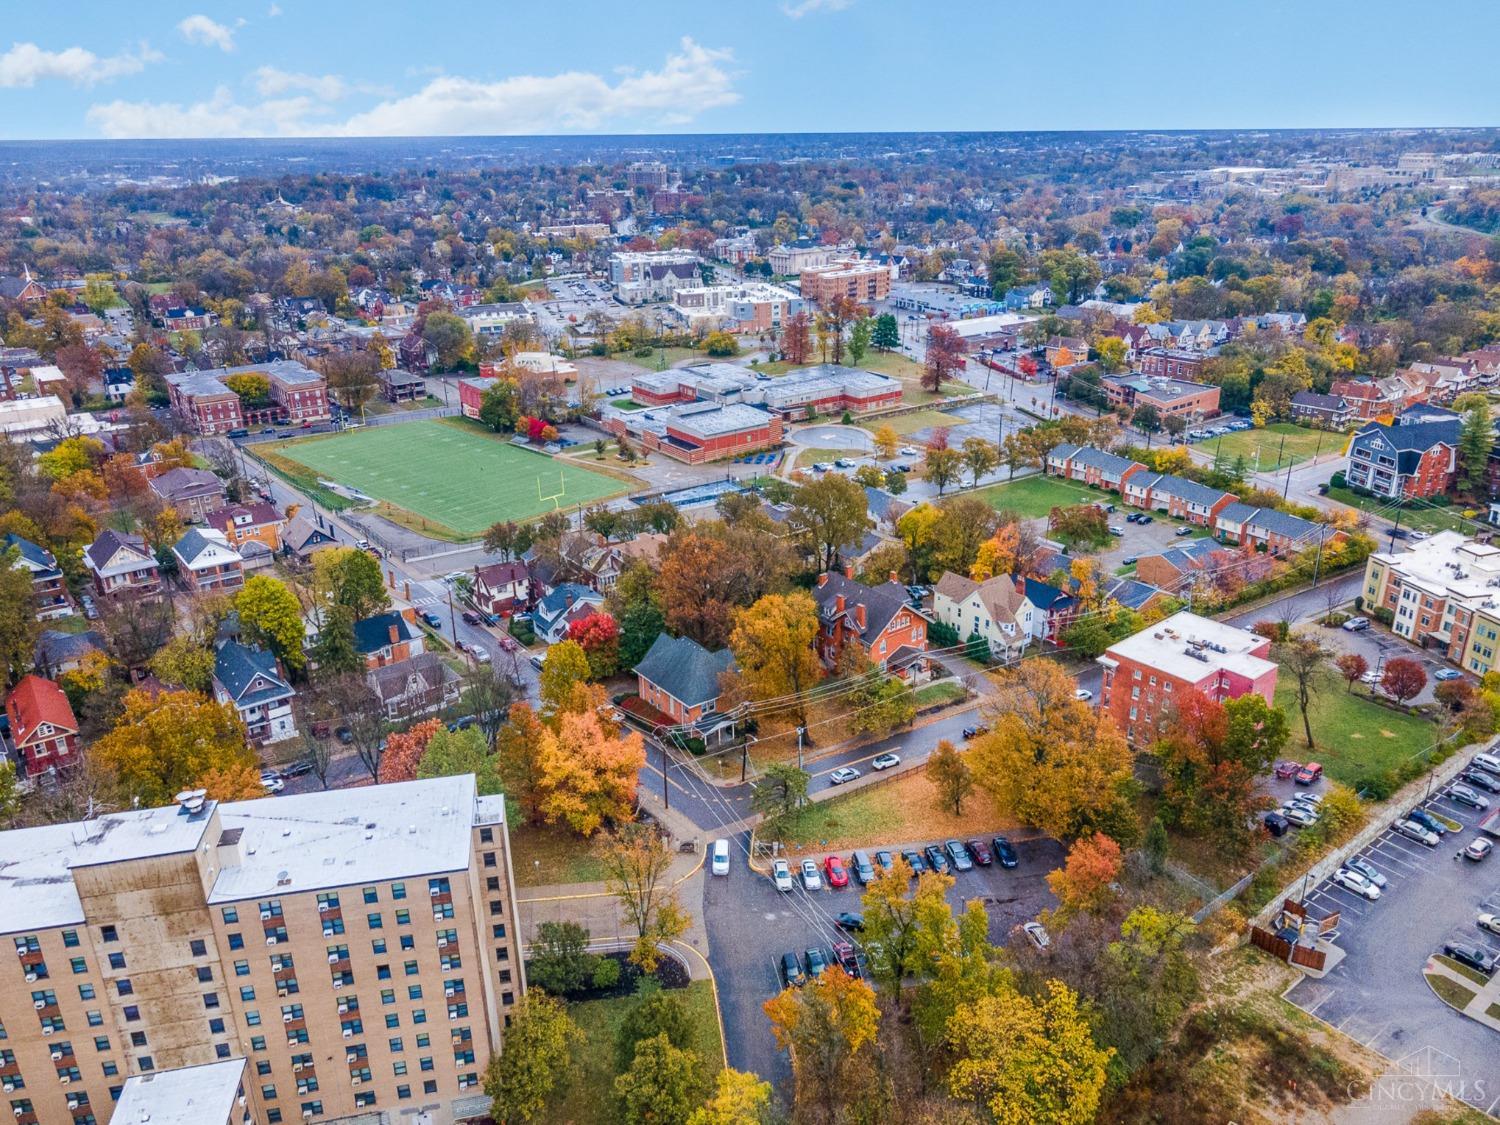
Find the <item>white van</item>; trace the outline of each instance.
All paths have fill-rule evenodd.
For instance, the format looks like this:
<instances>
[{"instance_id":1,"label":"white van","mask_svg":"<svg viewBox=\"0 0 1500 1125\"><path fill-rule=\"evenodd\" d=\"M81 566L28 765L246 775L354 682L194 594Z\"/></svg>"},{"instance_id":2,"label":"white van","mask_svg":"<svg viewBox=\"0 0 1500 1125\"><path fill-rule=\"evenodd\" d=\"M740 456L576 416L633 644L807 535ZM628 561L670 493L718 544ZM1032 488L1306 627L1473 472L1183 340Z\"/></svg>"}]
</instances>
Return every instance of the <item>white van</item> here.
<instances>
[{"instance_id":1,"label":"white van","mask_svg":"<svg viewBox=\"0 0 1500 1125\"><path fill-rule=\"evenodd\" d=\"M715 876L728 876L730 867L730 855L729 840L721 838L714 841L711 854L711 873Z\"/></svg>"}]
</instances>

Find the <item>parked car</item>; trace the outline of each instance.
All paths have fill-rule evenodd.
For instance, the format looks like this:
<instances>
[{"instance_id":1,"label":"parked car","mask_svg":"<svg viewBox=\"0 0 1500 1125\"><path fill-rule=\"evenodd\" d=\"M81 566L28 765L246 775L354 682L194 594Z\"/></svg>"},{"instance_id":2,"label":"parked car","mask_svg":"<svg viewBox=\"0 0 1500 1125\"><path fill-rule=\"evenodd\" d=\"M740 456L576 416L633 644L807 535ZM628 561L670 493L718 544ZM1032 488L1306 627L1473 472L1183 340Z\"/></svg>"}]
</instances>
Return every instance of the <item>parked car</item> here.
<instances>
[{"instance_id":1,"label":"parked car","mask_svg":"<svg viewBox=\"0 0 1500 1125\"><path fill-rule=\"evenodd\" d=\"M342 744L349 744L353 742L353 735L351 730L346 726L342 726L336 729L335 734L336 739Z\"/></svg>"},{"instance_id":2,"label":"parked car","mask_svg":"<svg viewBox=\"0 0 1500 1125\"><path fill-rule=\"evenodd\" d=\"M1108 533L1113 536L1118 537L1123 537L1125 533L1123 528L1109 524L1108 529Z\"/></svg>"},{"instance_id":3,"label":"parked car","mask_svg":"<svg viewBox=\"0 0 1500 1125\"><path fill-rule=\"evenodd\" d=\"M1359 681L1367 686L1374 687L1380 684L1384 675L1380 672L1372 669L1364 673L1359 677Z\"/></svg>"},{"instance_id":4,"label":"parked car","mask_svg":"<svg viewBox=\"0 0 1500 1125\"><path fill-rule=\"evenodd\" d=\"M1462 850L1464 858L1476 862L1482 861L1489 857L1494 847L1493 840L1481 837L1473 840Z\"/></svg>"},{"instance_id":5,"label":"parked car","mask_svg":"<svg viewBox=\"0 0 1500 1125\"><path fill-rule=\"evenodd\" d=\"M1402 819L1396 821L1392 826L1393 830L1402 836L1429 847L1436 847L1439 841L1437 836L1421 825L1413 821Z\"/></svg>"},{"instance_id":6,"label":"parked car","mask_svg":"<svg viewBox=\"0 0 1500 1125\"><path fill-rule=\"evenodd\" d=\"M946 855L940 846L935 844L926 846L923 850L924 857L933 871L939 874L947 874L950 869L950 864Z\"/></svg>"},{"instance_id":7,"label":"parked car","mask_svg":"<svg viewBox=\"0 0 1500 1125\"><path fill-rule=\"evenodd\" d=\"M1314 784L1323 777L1323 768L1320 763L1310 762L1305 764L1300 768L1295 776L1295 784L1305 786Z\"/></svg>"},{"instance_id":8,"label":"parked car","mask_svg":"<svg viewBox=\"0 0 1500 1125\"><path fill-rule=\"evenodd\" d=\"M1289 831L1290 823L1282 814L1275 812L1267 812L1263 819L1263 823L1270 835L1277 838L1284 836Z\"/></svg>"},{"instance_id":9,"label":"parked car","mask_svg":"<svg viewBox=\"0 0 1500 1125\"><path fill-rule=\"evenodd\" d=\"M919 876L927 871L927 866L920 852L915 849L903 849L900 854L911 869L913 875Z\"/></svg>"},{"instance_id":10,"label":"parked car","mask_svg":"<svg viewBox=\"0 0 1500 1125\"><path fill-rule=\"evenodd\" d=\"M871 765L872 769L880 771L899 765L901 760L899 755L895 753L883 753L872 760Z\"/></svg>"},{"instance_id":11,"label":"parked car","mask_svg":"<svg viewBox=\"0 0 1500 1125\"><path fill-rule=\"evenodd\" d=\"M1074 695L1075 700L1087 702L1093 700L1093 695L1092 690L1080 688L1075 690Z\"/></svg>"},{"instance_id":12,"label":"parked car","mask_svg":"<svg viewBox=\"0 0 1500 1125\"><path fill-rule=\"evenodd\" d=\"M1347 867L1343 867L1334 873L1332 880L1336 885L1371 901L1378 900L1381 894L1381 890L1361 874Z\"/></svg>"},{"instance_id":13,"label":"parked car","mask_svg":"<svg viewBox=\"0 0 1500 1125\"><path fill-rule=\"evenodd\" d=\"M1407 815L1407 819L1414 821L1435 834L1440 838L1446 835L1449 828L1425 810L1419 808L1410 810Z\"/></svg>"},{"instance_id":14,"label":"parked car","mask_svg":"<svg viewBox=\"0 0 1500 1125\"><path fill-rule=\"evenodd\" d=\"M715 876L728 876L730 867L730 856L729 839L721 838L714 841L711 854L711 874Z\"/></svg>"},{"instance_id":15,"label":"parked car","mask_svg":"<svg viewBox=\"0 0 1500 1125\"><path fill-rule=\"evenodd\" d=\"M1487 771L1493 774L1500 775L1500 759L1488 754L1481 753L1476 755L1471 759L1470 766L1476 768Z\"/></svg>"},{"instance_id":16,"label":"parked car","mask_svg":"<svg viewBox=\"0 0 1500 1125\"><path fill-rule=\"evenodd\" d=\"M1447 791L1448 798L1456 803L1480 810L1487 809L1490 803L1488 799L1480 795L1467 785L1459 784L1452 784Z\"/></svg>"},{"instance_id":17,"label":"parked car","mask_svg":"<svg viewBox=\"0 0 1500 1125\"><path fill-rule=\"evenodd\" d=\"M900 447L898 453L903 456L916 456L920 455L920 450L910 446Z\"/></svg>"},{"instance_id":18,"label":"parked car","mask_svg":"<svg viewBox=\"0 0 1500 1125\"><path fill-rule=\"evenodd\" d=\"M1003 868L1015 868L1018 864L1018 857L1014 848L1007 838L1002 836L997 836L992 839L992 846L995 857Z\"/></svg>"},{"instance_id":19,"label":"parked car","mask_svg":"<svg viewBox=\"0 0 1500 1125\"><path fill-rule=\"evenodd\" d=\"M789 892L794 888L794 882L788 862L783 859L775 859L772 865L772 872L773 884L778 891Z\"/></svg>"},{"instance_id":20,"label":"parked car","mask_svg":"<svg viewBox=\"0 0 1500 1125\"><path fill-rule=\"evenodd\" d=\"M1489 976L1494 970L1494 958L1481 946L1455 942L1444 943L1443 951L1449 958Z\"/></svg>"},{"instance_id":21,"label":"parked car","mask_svg":"<svg viewBox=\"0 0 1500 1125\"><path fill-rule=\"evenodd\" d=\"M1467 785L1477 787L1492 793L1500 793L1500 779L1480 769L1469 769L1459 775L1459 779Z\"/></svg>"},{"instance_id":22,"label":"parked car","mask_svg":"<svg viewBox=\"0 0 1500 1125\"><path fill-rule=\"evenodd\" d=\"M840 767L831 771L829 775L830 784L839 785L856 779L861 776L860 771L852 767Z\"/></svg>"},{"instance_id":23,"label":"parked car","mask_svg":"<svg viewBox=\"0 0 1500 1125\"><path fill-rule=\"evenodd\" d=\"M822 886L821 877L816 862L809 858L802 861L800 867L800 875L803 889L810 892L820 890Z\"/></svg>"},{"instance_id":24,"label":"parked car","mask_svg":"<svg viewBox=\"0 0 1500 1125\"><path fill-rule=\"evenodd\" d=\"M989 866L993 863L993 854L987 845L982 840L972 839L965 842L965 846L971 855L975 864L982 867Z\"/></svg>"},{"instance_id":25,"label":"parked car","mask_svg":"<svg viewBox=\"0 0 1500 1125\"><path fill-rule=\"evenodd\" d=\"M837 468L846 469L855 467L856 463L854 460L847 458L837 458L834 463Z\"/></svg>"},{"instance_id":26,"label":"parked car","mask_svg":"<svg viewBox=\"0 0 1500 1125\"><path fill-rule=\"evenodd\" d=\"M1032 921L1023 924L1021 928L1027 940L1038 950L1047 950L1050 945L1050 936L1044 926L1038 922Z\"/></svg>"},{"instance_id":27,"label":"parked car","mask_svg":"<svg viewBox=\"0 0 1500 1125\"><path fill-rule=\"evenodd\" d=\"M1187 526L1181 526L1174 531L1174 536L1181 537L1191 534L1193 529Z\"/></svg>"},{"instance_id":28,"label":"parked car","mask_svg":"<svg viewBox=\"0 0 1500 1125\"><path fill-rule=\"evenodd\" d=\"M491 661L491 657L488 651L482 646L476 644L469 646L469 652L475 662L481 665L488 665Z\"/></svg>"},{"instance_id":29,"label":"parked car","mask_svg":"<svg viewBox=\"0 0 1500 1125\"><path fill-rule=\"evenodd\" d=\"M822 462L812 464L813 471L817 473L824 473L829 471L834 467L832 463Z\"/></svg>"},{"instance_id":30,"label":"parked car","mask_svg":"<svg viewBox=\"0 0 1500 1125\"><path fill-rule=\"evenodd\" d=\"M962 872L972 870L974 863L963 843L955 839L946 842L944 847L955 871Z\"/></svg>"},{"instance_id":31,"label":"parked car","mask_svg":"<svg viewBox=\"0 0 1500 1125\"><path fill-rule=\"evenodd\" d=\"M864 920L861 913L848 911L838 913L835 920L838 928L852 932L857 932L863 930Z\"/></svg>"},{"instance_id":32,"label":"parked car","mask_svg":"<svg viewBox=\"0 0 1500 1125\"><path fill-rule=\"evenodd\" d=\"M545 662L545 654L535 653L530 656L528 661L538 672L542 669Z\"/></svg>"},{"instance_id":33,"label":"parked car","mask_svg":"<svg viewBox=\"0 0 1500 1125\"><path fill-rule=\"evenodd\" d=\"M260 781L263 787L270 793L274 794L282 792L285 788L285 781L272 769L271 771L263 771L260 775Z\"/></svg>"},{"instance_id":34,"label":"parked car","mask_svg":"<svg viewBox=\"0 0 1500 1125\"><path fill-rule=\"evenodd\" d=\"M1476 922L1479 927L1495 934L1500 935L1500 914L1490 913L1480 913L1477 917Z\"/></svg>"},{"instance_id":35,"label":"parked car","mask_svg":"<svg viewBox=\"0 0 1500 1125\"><path fill-rule=\"evenodd\" d=\"M875 878L875 870L867 852L862 850L856 850L851 855L848 867L857 881L863 886L869 884Z\"/></svg>"},{"instance_id":36,"label":"parked car","mask_svg":"<svg viewBox=\"0 0 1500 1125\"><path fill-rule=\"evenodd\" d=\"M1433 677L1435 681L1446 682L1461 679L1463 673L1456 669L1450 668L1443 668L1435 672Z\"/></svg>"},{"instance_id":37,"label":"parked car","mask_svg":"<svg viewBox=\"0 0 1500 1125\"><path fill-rule=\"evenodd\" d=\"M883 873L888 873L894 869L894 857L891 851L883 849L879 849L874 854L874 859L875 863Z\"/></svg>"},{"instance_id":38,"label":"parked car","mask_svg":"<svg viewBox=\"0 0 1500 1125\"><path fill-rule=\"evenodd\" d=\"M313 772L315 767L314 762L308 759L299 759L281 767L278 772L283 779L289 779L305 775Z\"/></svg>"},{"instance_id":39,"label":"parked car","mask_svg":"<svg viewBox=\"0 0 1500 1125\"><path fill-rule=\"evenodd\" d=\"M800 960L794 951L783 954L781 961L781 974L787 987L800 987L805 984L806 979L801 966Z\"/></svg>"},{"instance_id":40,"label":"parked car","mask_svg":"<svg viewBox=\"0 0 1500 1125\"><path fill-rule=\"evenodd\" d=\"M1317 814L1305 806L1294 802L1288 802L1281 807L1280 814L1289 823L1302 827L1310 826L1316 823L1318 819Z\"/></svg>"},{"instance_id":41,"label":"parked car","mask_svg":"<svg viewBox=\"0 0 1500 1125\"><path fill-rule=\"evenodd\" d=\"M1139 562L1139 556L1130 556L1121 560L1121 566L1132 566Z\"/></svg>"},{"instance_id":42,"label":"parked car","mask_svg":"<svg viewBox=\"0 0 1500 1125\"><path fill-rule=\"evenodd\" d=\"M1376 869L1372 863L1362 857L1352 857L1345 862L1344 867L1356 872L1362 876L1370 883L1379 888L1384 888L1387 883L1386 877Z\"/></svg>"},{"instance_id":43,"label":"parked car","mask_svg":"<svg viewBox=\"0 0 1500 1125\"><path fill-rule=\"evenodd\" d=\"M823 871L827 882L830 888L838 888L847 887L849 880L848 872L839 857L830 855L825 858Z\"/></svg>"},{"instance_id":44,"label":"parked car","mask_svg":"<svg viewBox=\"0 0 1500 1125\"><path fill-rule=\"evenodd\" d=\"M1274 775L1277 779L1284 780L1293 778L1302 767L1300 762L1289 760L1282 760L1275 763Z\"/></svg>"},{"instance_id":45,"label":"parked car","mask_svg":"<svg viewBox=\"0 0 1500 1125\"><path fill-rule=\"evenodd\" d=\"M832 952L834 960L848 976L854 979L860 979L862 975L858 962L858 957L853 944L849 942L844 941L832 943Z\"/></svg>"},{"instance_id":46,"label":"parked car","mask_svg":"<svg viewBox=\"0 0 1500 1125\"><path fill-rule=\"evenodd\" d=\"M1371 623L1367 617L1359 616L1353 616L1344 622L1342 628L1346 631L1353 632L1357 632L1365 630L1369 628Z\"/></svg>"},{"instance_id":47,"label":"parked car","mask_svg":"<svg viewBox=\"0 0 1500 1125\"><path fill-rule=\"evenodd\" d=\"M902 463L904 464L898 464L894 466L895 470L904 474L909 474L912 470L912 466L909 464Z\"/></svg>"},{"instance_id":48,"label":"parked car","mask_svg":"<svg viewBox=\"0 0 1500 1125\"><path fill-rule=\"evenodd\" d=\"M988 732L988 727L982 724L970 727L967 727L962 730L962 738L967 741L980 736Z\"/></svg>"},{"instance_id":49,"label":"parked car","mask_svg":"<svg viewBox=\"0 0 1500 1125\"><path fill-rule=\"evenodd\" d=\"M808 976L815 981L829 966L829 961L827 956L821 948L813 947L807 949L805 954Z\"/></svg>"}]
</instances>

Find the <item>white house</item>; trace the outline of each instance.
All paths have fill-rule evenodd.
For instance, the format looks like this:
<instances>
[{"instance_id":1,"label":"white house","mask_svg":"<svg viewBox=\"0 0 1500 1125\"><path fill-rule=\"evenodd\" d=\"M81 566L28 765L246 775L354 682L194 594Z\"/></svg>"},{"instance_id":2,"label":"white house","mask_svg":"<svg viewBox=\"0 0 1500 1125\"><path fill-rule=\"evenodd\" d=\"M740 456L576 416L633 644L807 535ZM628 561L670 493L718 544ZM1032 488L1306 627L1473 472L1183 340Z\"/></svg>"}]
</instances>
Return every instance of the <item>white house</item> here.
<instances>
[{"instance_id":1,"label":"white house","mask_svg":"<svg viewBox=\"0 0 1500 1125\"><path fill-rule=\"evenodd\" d=\"M955 630L962 642L975 634L987 641L994 656L1011 656L1025 649L1036 630L1038 612L1024 592L1023 583L1007 575L996 576L981 583L952 572L945 572L934 588L934 617Z\"/></svg>"}]
</instances>

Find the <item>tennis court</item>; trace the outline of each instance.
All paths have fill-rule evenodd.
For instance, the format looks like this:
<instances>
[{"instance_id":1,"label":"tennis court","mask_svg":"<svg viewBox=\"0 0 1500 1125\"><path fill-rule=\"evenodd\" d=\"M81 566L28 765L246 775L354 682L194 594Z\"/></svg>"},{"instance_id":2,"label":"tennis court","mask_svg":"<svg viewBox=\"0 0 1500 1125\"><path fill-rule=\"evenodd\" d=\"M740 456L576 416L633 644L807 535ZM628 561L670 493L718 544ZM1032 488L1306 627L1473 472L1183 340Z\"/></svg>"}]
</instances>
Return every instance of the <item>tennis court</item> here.
<instances>
[{"instance_id":1,"label":"tennis court","mask_svg":"<svg viewBox=\"0 0 1500 1125\"><path fill-rule=\"evenodd\" d=\"M281 457L459 534L476 535L500 520L521 520L561 507L587 503L629 491L621 481L542 454L518 448L502 440L438 421L422 421L367 428L326 437L294 440L271 447Z\"/></svg>"}]
</instances>

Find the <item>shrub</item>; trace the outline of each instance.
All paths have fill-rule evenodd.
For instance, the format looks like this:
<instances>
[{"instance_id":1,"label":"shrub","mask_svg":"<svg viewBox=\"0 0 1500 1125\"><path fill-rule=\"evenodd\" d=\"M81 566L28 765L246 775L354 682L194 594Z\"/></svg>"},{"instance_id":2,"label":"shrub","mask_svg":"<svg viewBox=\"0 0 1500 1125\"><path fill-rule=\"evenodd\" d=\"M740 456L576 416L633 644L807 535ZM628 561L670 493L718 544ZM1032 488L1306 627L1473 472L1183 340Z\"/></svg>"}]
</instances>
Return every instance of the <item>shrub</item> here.
<instances>
[{"instance_id":1,"label":"shrub","mask_svg":"<svg viewBox=\"0 0 1500 1125\"><path fill-rule=\"evenodd\" d=\"M1329 482L1330 488L1337 488L1341 489L1346 487L1346 476L1344 471L1340 470L1332 474Z\"/></svg>"},{"instance_id":2,"label":"shrub","mask_svg":"<svg viewBox=\"0 0 1500 1125\"><path fill-rule=\"evenodd\" d=\"M612 989L618 985L621 974L620 964L617 960L607 957L600 957L594 968L592 982L595 989L604 990Z\"/></svg>"},{"instance_id":3,"label":"shrub","mask_svg":"<svg viewBox=\"0 0 1500 1125\"><path fill-rule=\"evenodd\" d=\"M932 621L928 627L927 634L932 647L945 648L952 648L957 646L959 642L959 637L956 629L940 621Z\"/></svg>"}]
</instances>

